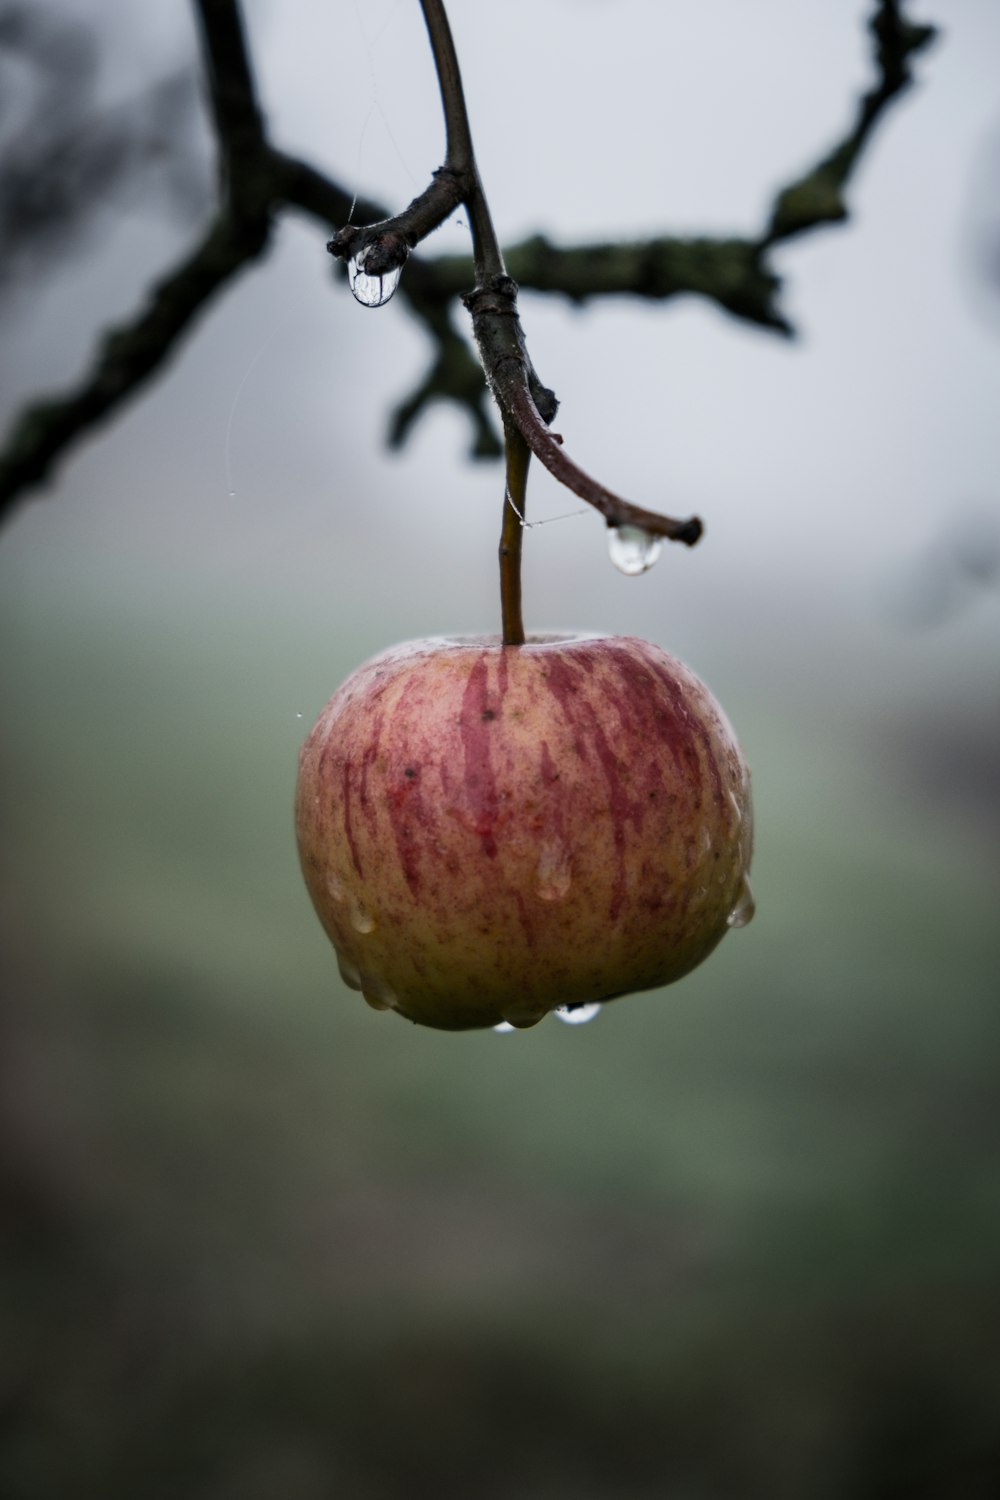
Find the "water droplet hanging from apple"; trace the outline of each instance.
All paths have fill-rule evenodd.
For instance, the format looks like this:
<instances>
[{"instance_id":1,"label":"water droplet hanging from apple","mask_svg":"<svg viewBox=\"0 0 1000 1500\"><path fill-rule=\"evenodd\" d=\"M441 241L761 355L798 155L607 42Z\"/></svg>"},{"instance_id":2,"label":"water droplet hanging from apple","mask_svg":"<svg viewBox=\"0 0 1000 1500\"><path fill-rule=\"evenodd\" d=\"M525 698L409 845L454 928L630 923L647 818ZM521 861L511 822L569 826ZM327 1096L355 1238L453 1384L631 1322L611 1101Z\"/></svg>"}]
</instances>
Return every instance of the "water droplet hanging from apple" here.
<instances>
[{"instance_id":1,"label":"water droplet hanging from apple","mask_svg":"<svg viewBox=\"0 0 1000 1500\"><path fill-rule=\"evenodd\" d=\"M378 976L371 973L361 973L361 991L364 999L371 1008L378 1011L388 1011L398 1007L398 998L393 988Z\"/></svg>"},{"instance_id":2,"label":"water droplet hanging from apple","mask_svg":"<svg viewBox=\"0 0 1000 1500\"><path fill-rule=\"evenodd\" d=\"M351 960L343 955L339 950L336 950L338 968L343 981L348 988L359 992L362 987L362 982L360 972L356 964Z\"/></svg>"},{"instance_id":3,"label":"water droplet hanging from apple","mask_svg":"<svg viewBox=\"0 0 1000 1500\"><path fill-rule=\"evenodd\" d=\"M736 903L727 919L727 925L733 929L739 929L748 925L752 921L756 911L756 904L748 878L744 876Z\"/></svg>"}]
</instances>

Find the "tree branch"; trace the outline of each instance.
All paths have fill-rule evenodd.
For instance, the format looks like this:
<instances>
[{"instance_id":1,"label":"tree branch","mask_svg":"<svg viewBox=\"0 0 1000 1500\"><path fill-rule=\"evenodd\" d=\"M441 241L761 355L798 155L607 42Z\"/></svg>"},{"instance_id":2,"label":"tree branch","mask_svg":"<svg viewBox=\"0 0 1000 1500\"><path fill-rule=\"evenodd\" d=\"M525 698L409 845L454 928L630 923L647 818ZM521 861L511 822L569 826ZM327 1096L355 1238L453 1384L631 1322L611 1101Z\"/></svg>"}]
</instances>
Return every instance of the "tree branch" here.
<instances>
[{"instance_id":1,"label":"tree branch","mask_svg":"<svg viewBox=\"0 0 1000 1500\"><path fill-rule=\"evenodd\" d=\"M87 375L74 392L30 406L15 420L0 453L0 516L10 512L17 497L51 475L57 463L91 427L112 415L162 367L201 312L240 269L260 256L267 246L273 214L284 208L297 208L334 230L342 229L351 213L351 198L331 177L270 145L258 101L238 0L193 0L218 150L222 206L204 239L156 288L135 319L104 338ZM509 273L523 288L564 295L578 303L600 296L635 295L661 301L686 293L707 297L736 318L787 335L792 330L780 307L780 281L767 261L777 242L846 216L844 191L887 107L911 84L911 60L932 40L934 29L905 21L902 0L878 0L870 26L875 40L876 82L859 102L854 122L845 137L813 168L777 196L765 228L757 239L687 239L663 236L644 242L559 247L537 236L506 251ZM479 365L450 316L458 296L475 283L472 260L449 255L432 261L411 254L399 295L428 332L436 351L423 381L391 414L389 440L400 445L432 402L448 400L466 409L473 426L473 455L494 457L501 449ZM430 206L437 215L455 184L439 171L432 184ZM379 204L359 199L355 216L376 229L387 213ZM407 232L417 244L428 204L417 199ZM544 415L544 390L536 376L528 391L532 405ZM458 167L446 162L450 174L468 169L459 152Z\"/></svg>"},{"instance_id":2,"label":"tree branch","mask_svg":"<svg viewBox=\"0 0 1000 1500\"><path fill-rule=\"evenodd\" d=\"M194 0L196 27L203 56L210 108L214 126L224 193L232 204L246 190L255 202L252 182L247 180L255 161L264 151L266 142L264 120L259 107L242 18L238 0Z\"/></svg>"},{"instance_id":3,"label":"tree branch","mask_svg":"<svg viewBox=\"0 0 1000 1500\"><path fill-rule=\"evenodd\" d=\"M761 250L823 224L845 221L849 215L843 192L877 124L892 101L912 84L911 59L933 41L937 33L933 26L910 24L902 15L901 0L881 0L869 25L874 41L878 81L859 101L855 124L833 150L802 177L777 195L768 227L759 243Z\"/></svg>"}]
</instances>

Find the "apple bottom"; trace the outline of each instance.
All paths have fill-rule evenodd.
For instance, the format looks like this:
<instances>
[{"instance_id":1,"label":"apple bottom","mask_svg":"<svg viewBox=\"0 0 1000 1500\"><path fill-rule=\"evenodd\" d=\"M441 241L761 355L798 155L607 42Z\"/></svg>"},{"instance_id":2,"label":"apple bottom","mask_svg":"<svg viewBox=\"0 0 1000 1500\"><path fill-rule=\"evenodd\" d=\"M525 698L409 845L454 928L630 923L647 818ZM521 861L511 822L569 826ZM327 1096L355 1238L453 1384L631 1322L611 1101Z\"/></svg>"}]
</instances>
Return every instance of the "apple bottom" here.
<instances>
[{"instance_id":1,"label":"apple bottom","mask_svg":"<svg viewBox=\"0 0 1000 1500\"><path fill-rule=\"evenodd\" d=\"M704 683L660 648L632 637L582 636L535 637L521 647L503 647L495 637L419 641L392 648L356 670L328 703L301 751L296 813L300 859L313 904L338 953L343 978L373 1005L427 1025L450 1030L534 1024L553 1008L605 1001L679 980L705 958L744 911L752 841L749 774L731 728Z\"/></svg>"}]
</instances>

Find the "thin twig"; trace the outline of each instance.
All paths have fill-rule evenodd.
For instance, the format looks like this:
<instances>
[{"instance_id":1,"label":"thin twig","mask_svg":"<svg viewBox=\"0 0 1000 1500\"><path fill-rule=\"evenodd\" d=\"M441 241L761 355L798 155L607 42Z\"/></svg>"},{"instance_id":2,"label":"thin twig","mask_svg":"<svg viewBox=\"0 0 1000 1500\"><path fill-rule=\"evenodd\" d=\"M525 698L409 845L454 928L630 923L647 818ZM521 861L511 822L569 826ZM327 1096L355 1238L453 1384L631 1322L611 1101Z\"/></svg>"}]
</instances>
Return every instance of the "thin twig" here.
<instances>
[{"instance_id":1,"label":"thin twig","mask_svg":"<svg viewBox=\"0 0 1000 1500\"><path fill-rule=\"evenodd\" d=\"M628 526L690 546L698 542L705 530L698 516L681 521L643 508L626 501L595 481L574 463L538 412L524 384L515 378L510 384L504 383L503 398L517 427L532 451L556 479L600 512L611 527Z\"/></svg>"},{"instance_id":2,"label":"thin twig","mask_svg":"<svg viewBox=\"0 0 1000 1500\"><path fill-rule=\"evenodd\" d=\"M702 523L696 516L683 521L637 506L617 495L587 474L569 456L548 426L555 414L555 397L539 382L531 365L516 308L517 287L510 277L498 277L463 298L472 315L474 332L493 391L503 413L513 420L531 450L559 481L605 516L610 526L633 525L671 540L694 545L703 533Z\"/></svg>"},{"instance_id":3,"label":"thin twig","mask_svg":"<svg viewBox=\"0 0 1000 1500\"><path fill-rule=\"evenodd\" d=\"M445 9L442 0L420 0L430 41L441 93L446 129L446 166L463 177L465 185L464 198L469 217L469 227L473 245L476 283L481 284L489 277L507 274L503 256L478 170L456 49Z\"/></svg>"}]
</instances>

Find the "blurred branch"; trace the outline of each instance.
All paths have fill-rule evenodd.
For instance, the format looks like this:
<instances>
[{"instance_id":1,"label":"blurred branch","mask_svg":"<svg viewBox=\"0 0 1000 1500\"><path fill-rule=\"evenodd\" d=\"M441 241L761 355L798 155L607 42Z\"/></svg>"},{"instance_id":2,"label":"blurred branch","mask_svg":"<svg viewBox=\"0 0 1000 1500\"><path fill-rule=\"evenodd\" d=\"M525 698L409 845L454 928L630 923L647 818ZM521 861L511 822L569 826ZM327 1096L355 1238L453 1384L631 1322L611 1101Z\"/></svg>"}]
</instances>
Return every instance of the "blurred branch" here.
<instances>
[{"instance_id":1,"label":"blurred branch","mask_svg":"<svg viewBox=\"0 0 1000 1500\"><path fill-rule=\"evenodd\" d=\"M65 396L28 406L15 422L0 457L0 503L6 512L21 492L45 479L64 452L94 425L132 396L167 359L185 331L235 273L263 250L266 243L266 224L255 243L248 238L246 225L223 214L188 260L154 289L148 306L130 323L107 334L88 373L78 388Z\"/></svg>"},{"instance_id":2,"label":"blurred branch","mask_svg":"<svg viewBox=\"0 0 1000 1500\"><path fill-rule=\"evenodd\" d=\"M140 181L147 196L158 190L168 205L188 218L207 209L209 187L196 144L196 81L189 68L174 68L135 95L102 107L97 49L93 31L82 21L43 6L0 2L0 126L4 132L0 173L0 294L12 296L21 281L37 273L40 265L80 255L83 244L105 221L109 207L134 192ZM8 72L15 86L5 88Z\"/></svg>"},{"instance_id":3,"label":"blurred branch","mask_svg":"<svg viewBox=\"0 0 1000 1500\"><path fill-rule=\"evenodd\" d=\"M61 459L90 428L114 414L165 363L199 315L238 272L265 252L276 212L296 207L338 232L351 216L352 198L330 177L275 148L269 141L257 94L238 0L193 0L203 56L218 156L220 208L206 235L128 323L104 338L76 391L31 405L15 421L0 452L0 515L6 515L23 492L47 478ZM777 196L766 229L757 239L657 238L644 241L558 247L537 236L511 248L505 257L510 274L522 288L565 295L577 304L598 296L629 295L663 301L686 292L705 297L738 319L787 335L793 331L780 306L781 282L768 263L769 250L780 241L847 216L843 193L880 117L911 80L910 61L934 36L932 27L911 25L903 17L903 0L878 0L872 21L878 78L859 103L856 121L845 138L810 171ZM398 447L431 404L443 400L459 404L473 421L473 456L490 458L502 452L479 362L451 319L456 300L473 284L472 260L452 255L431 261L412 254L399 292L434 342L435 355L421 384L391 415L388 440ZM27 23L25 6L0 8L0 48L10 45ZM359 199L354 216L370 225L387 217L379 204ZM435 191L434 212L439 214L449 191L447 180Z\"/></svg>"},{"instance_id":4,"label":"blurred branch","mask_svg":"<svg viewBox=\"0 0 1000 1500\"><path fill-rule=\"evenodd\" d=\"M881 0L868 27L874 37L878 82L859 102L856 123L841 142L809 172L781 192L775 200L769 227L760 244L762 249L826 223L840 222L849 218L843 192L879 120L891 102L911 85L910 60L936 37L935 27L908 23L902 13L903 0Z\"/></svg>"}]
</instances>

